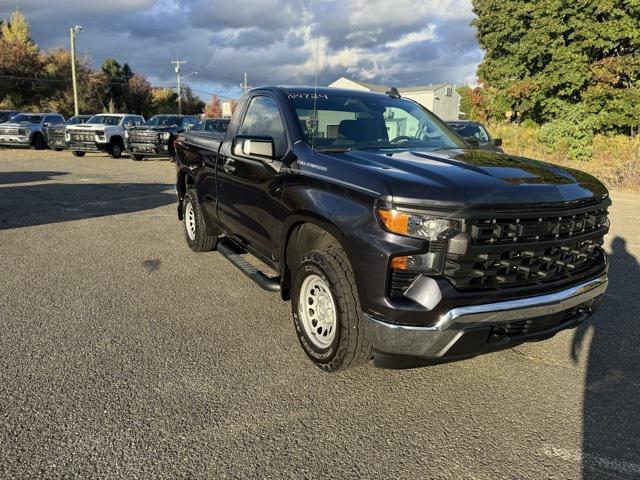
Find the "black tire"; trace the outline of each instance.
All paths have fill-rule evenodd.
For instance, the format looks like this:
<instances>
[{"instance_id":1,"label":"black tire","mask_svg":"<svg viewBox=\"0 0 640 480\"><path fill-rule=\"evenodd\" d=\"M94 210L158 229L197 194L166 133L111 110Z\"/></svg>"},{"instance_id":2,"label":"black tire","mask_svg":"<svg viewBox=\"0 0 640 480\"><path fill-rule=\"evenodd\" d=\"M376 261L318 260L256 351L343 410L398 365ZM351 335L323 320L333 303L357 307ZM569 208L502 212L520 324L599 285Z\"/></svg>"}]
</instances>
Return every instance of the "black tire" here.
<instances>
[{"instance_id":1,"label":"black tire","mask_svg":"<svg viewBox=\"0 0 640 480\"><path fill-rule=\"evenodd\" d=\"M61 148L55 148L54 150L57 152L63 151L65 149Z\"/></svg>"},{"instance_id":2,"label":"black tire","mask_svg":"<svg viewBox=\"0 0 640 480\"><path fill-rule=\"evenodd\" d=\"M323 371L330 372L352 368L367 362L372 357L372 348L365 336L365 325L352 268L344 250L339 245L331 245L325 248L310 251L301 258L293 273L291 303L294 326L301 345L308 357ZM329 288L335 304L337 316L337 323L335 336L332 342L327 348L321 349L314 345L307 335L302 324L299 311L300 290L305 278L312 274L321 277Z\"/></svg>"},{"instance_id":3,"label":"black tire","mask_svg":"<svg viewBox=\"0 0 640 480\"><path fill-rule=\"evenodd\" d=\"M207 225L195 189L191 188L187 190L182 205L183 223L186 241L191 250L195 252L207 252L215 249L218 239L218 234L214 230ZM190 221L189 212L190 205L192 207L194 216L193 221L195 230L191 235L189 231L190 226L188 225Z\"/></svg>"},{"instance_id":4,"label":"black tire","mask_svg":"<svg viewBox=\"0 0 640 480\"><path fill-rule=\"evenodd\" d=\"M39 133L35 133L33 136L31 146L36 150L44 150L47 146L45 141L43 135Z\"/></svg>"},{"instance_id":5,"label":"black tire","mask_svg":"<svg viewBox=\"0 0 640 480\"><path fill-rule=\"evenodd\" d=\"M84 157L86 152L82 151L72 151L72 155L78 157Z\"/></svg>"},{"instance_id":6,"label":"black tire","mask_svg":"<svg viewBox=\"0 0 640 480\"><path fill-rule=\"evenodd\" d=\"M110 157L116 159L121 157L123 149L122 143L118 140L116 139L111 141L111 143L109 147L109 153Z\"/></svg>"},{"instance_id":7,"label":"black tire","mask_svg":"<svg viewBox=\"0 0 640 480\"><path fill-rule=\"evenodd\" d=\"M136 161L141 161L145 158L144 155L137 154L133 154L132 153L131 158Z\"/></svg>"}]
</instances>

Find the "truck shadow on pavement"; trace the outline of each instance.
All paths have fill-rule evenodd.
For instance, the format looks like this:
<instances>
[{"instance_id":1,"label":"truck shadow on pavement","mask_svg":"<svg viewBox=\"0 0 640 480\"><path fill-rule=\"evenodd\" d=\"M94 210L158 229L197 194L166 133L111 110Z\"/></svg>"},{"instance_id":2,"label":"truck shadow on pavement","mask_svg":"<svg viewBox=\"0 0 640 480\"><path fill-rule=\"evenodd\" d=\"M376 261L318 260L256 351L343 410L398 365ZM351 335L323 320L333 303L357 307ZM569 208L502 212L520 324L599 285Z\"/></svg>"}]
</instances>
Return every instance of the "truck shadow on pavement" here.
<instances>
[{"instance_id":1,"label":"truck shadow on pavement","mask_svg":"<svg viewBox=\"0 0 640 480\"><path fill-rule=\"evenodd\" d=\"M640 266L635 258L626 248L626 240L617 236L612 243L612 252L610 256L609 285L604 303L593 320L581 326L574 334L572 345L572 357L577 363L580 351L586 346L587 333L591 332L592 338L588 355L583 408L583 433L582 470L584 479L609 478L640 478L640 321Z\"/></svg>"},{"instance_id":2,"label":"truck shadow on pavement","mask_svg":"<svg viewBox=\"0 0 640 480\"><path fill-rule=\"evenodd\" d=\"M19 171L17 172L0 172L0 186L11 184L27 183L54 180L54 177L68 175L68 172L44 171L37 171L33 172L25 171Z\"/></svg>"},{"instance_id":3,"label":"truck shadow on pavement","mask_svg":"<svg viewBox=\"0 0 640 480\"><path fill-rule=\"evenodd\" d=\"M176 202L175 195L172 191L173 185L156 183L60 183L54 176L66 175L64 172L13 172L0 174L0 230L18 228L136 212L153 209ZM19 183L39 182L53 179L51 182L22 185L11 185Z\"/></svg>"}]
</instances>

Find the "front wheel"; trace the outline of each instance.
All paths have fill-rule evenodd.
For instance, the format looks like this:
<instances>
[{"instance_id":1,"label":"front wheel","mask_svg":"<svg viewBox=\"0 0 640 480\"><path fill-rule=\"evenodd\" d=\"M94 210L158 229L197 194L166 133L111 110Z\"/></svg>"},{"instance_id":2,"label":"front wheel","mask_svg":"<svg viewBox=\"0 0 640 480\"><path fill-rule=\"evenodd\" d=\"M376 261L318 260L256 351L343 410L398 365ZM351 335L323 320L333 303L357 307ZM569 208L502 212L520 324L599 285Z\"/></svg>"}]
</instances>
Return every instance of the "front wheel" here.
<instances>
[{"instance_id":1,"label":"front wheel","mask_svg":"<svg viewBox=\"0 0 640 480\"><path fill-rule=\"evenodd\" d=\"M37 133L33 136L32 143L32 147L36 150L44 150L47 146L43 136L41 134Z\"/></svg>"},{"instance_id":2,"label":"front wheel","mask_svg":"<svg viewBox=\"0 0 640 480\"><path fill-rule=\"evenodd\" d=\"M365 336L365 326L352 268L344 250L336 244L325 248L311 251L304 255L295 269L293 276L291 305L294 324L299 341L307 356L322 370L331 372L361 365L371 358L372 348Z\"/></svg>"},{"instance_id":3,"label":"front wheel","mask_svg":"<svg viewBox=\"0 0 640 480\"><path fill-rule=\"evenodd\" d=\"M112 158L116 159L121 157L122 153L122 148L121 144L117 141L115 141L111 144L109 154Z\"/></svg>"},{"instance_id":4,"label":"front wheel","mask_svg":"<svg viewBox=\"0 0 640 480\"><path fill-rule=\"evenodd\" d=\"M76 157L84 157L86 152L82 151L72 151L72 155Z\"/></svg>"},{"instance_id":5,"label":"front wheel","mask_svg":"<svg viewBox=\"0 0 640 480\"><path fill-rule=\"evenodd\" d=\"M218 235L207 226L195 189L189 188L183 200L183 221L186 241L191 250L195 252L204 252L213 250L217 243Z\"/></svg>"}]
</instances>

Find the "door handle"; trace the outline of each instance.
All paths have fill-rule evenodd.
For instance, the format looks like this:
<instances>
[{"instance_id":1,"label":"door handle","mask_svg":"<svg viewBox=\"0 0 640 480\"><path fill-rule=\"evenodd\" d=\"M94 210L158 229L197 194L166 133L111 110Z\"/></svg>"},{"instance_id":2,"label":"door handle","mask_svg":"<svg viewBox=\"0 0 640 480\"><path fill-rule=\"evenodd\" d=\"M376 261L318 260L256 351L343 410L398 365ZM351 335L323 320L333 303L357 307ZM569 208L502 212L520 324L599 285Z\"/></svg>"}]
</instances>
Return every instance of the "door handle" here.
<instances>
[{"instance_id":1,"label":"door handle","mask_svg":"<svg viewBox=\"0 0 640 480\"><path fill-rule=\"evenodd\" d=\"M235 165L234 167L233 165L233 161L232 159L228 159L224 162L222 167L225 172L229 173L233 173L236 169Z\"/></svg>"}]
</instances>

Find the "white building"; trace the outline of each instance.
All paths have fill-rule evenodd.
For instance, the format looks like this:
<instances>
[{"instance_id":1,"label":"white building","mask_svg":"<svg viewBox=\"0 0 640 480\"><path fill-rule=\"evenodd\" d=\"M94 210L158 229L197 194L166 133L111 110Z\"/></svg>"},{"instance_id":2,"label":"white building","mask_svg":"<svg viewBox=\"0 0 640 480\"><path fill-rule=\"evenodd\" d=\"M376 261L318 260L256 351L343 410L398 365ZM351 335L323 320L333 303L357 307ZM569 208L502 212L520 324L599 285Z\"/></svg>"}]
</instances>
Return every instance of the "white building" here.
<instances>
[{"instance_id":1,"label":"white building","mask_svg":"<svg viewBox=\"0 0 640 480\"><path fill-rule=\"evenodd\" d=\"M459 118L460 96L457 92L454 85L446 83L441 83L422 86L397 88L402 96L414 100L444 120L456 120ZM328 86L331 87L385 93L390 87L381 86L349 79L345 77L341 77Z\"/></svg>"},{"instance_id":2,"label":"white building","mask_svg":"<svg viewBox=\"0 0 640 480\"><path fill-rule=\"evenodd\" d=\"M222 101L221 103L222 115L223 118L229 118L232 116L233 110L233 103L230 101Z\"/></svg>"}]
</instances>

